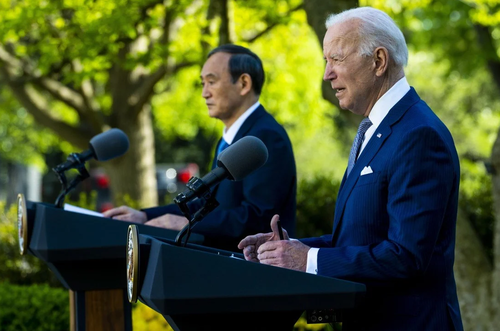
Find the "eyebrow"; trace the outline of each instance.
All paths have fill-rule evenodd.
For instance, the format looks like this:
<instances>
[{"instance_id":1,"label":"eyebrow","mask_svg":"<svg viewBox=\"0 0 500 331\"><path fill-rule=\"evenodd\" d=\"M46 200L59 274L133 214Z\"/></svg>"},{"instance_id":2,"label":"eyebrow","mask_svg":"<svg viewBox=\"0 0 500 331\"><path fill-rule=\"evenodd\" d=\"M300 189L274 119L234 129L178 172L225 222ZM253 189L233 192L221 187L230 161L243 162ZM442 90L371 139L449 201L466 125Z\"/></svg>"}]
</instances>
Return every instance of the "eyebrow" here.
<instances>
[{"instance_id":1,"label":"eyebrow","mask_svg":"<svg viewBox=\"0 0 500 331\"><path fill-rule=\"evenodd\" d=\"M217 78L217 75L216 75L212 73L208 73L207 76L206 74L204 78L202 75L200 75L200 79L204 80L202 79L207 78Z\"/></svg>"},{"instance_id":2,"label":"eyebrow","mask_svg":"<svg viewBox=\"0 0 500 331\"><path fill-rule=\"evenodd\" d=\"M330 59L337 58L342 58L341 54L337 53L332 53L334 54L330 54L326 56L323 56L324 60L328 59L326 58L332 58Z\"/></svg>"}]
</instances>

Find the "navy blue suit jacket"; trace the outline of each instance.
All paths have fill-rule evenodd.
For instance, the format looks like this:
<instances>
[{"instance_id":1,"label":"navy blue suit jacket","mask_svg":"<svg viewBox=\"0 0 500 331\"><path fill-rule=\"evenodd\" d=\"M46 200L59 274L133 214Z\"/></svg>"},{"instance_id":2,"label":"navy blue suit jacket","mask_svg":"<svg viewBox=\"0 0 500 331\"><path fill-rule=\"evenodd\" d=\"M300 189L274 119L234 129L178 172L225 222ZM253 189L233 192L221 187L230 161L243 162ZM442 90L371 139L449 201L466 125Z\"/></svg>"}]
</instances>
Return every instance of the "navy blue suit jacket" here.
<instances>
[{"instance_id":1,"label":"navy blue suit jacket","mask_svg":"<svg viewBox=\"0 0 500 331\"><path fill-rule=\"evenodd\" d=\"M301 240L307 245L320 248L318 255L318 274L365 283L367 287L367 297L364 306L344 316L343 330L381 330L430 331L463 330L460 314L453 271L456 221L460 172L458 158L452 137L447 128L412 89L393 107L377 129L361 154L349 177L343 179L337 199L332 235ZM361 175L362 169L369 165L374 173Z\"/></svg>"},{"instance_id":2,"label":"navy blue suit jacket","mask_svg":"<svg viewBox=\"0 0 500 331\"><path fill-rule=\"evenodd\" d=\"M263 106L259 106L244 122L235 137L234 142L245 136L254 136L262 140L268 149L269 155L266 164L240 181L231 181L226 179L219 184L216 193L216 200L221 204L193 228L193 232L205 235L205 245L233 251L237 251L237 245L244 237L257 233L270 231L270 220L274 214L279 214L284 228L293 235L295 228L296 196L296 167L291 143L285 130L270 114L266 112ZM150 219L169 213L181 215L180 209L175 205L169 205L144 210ZM194 211L199 209L204 202L202 198L189 204L190 210Z\"/></svg>"}]
</instances>

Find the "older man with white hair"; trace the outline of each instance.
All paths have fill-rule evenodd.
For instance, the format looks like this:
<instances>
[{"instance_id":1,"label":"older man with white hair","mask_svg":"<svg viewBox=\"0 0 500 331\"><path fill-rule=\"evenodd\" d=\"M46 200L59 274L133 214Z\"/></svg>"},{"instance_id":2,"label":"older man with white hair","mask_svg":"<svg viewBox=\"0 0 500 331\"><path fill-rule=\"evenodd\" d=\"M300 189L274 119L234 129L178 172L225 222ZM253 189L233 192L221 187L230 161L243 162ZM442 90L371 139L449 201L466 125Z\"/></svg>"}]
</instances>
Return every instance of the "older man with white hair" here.
<instances>
[{"instance_id":1,"label":"older man with white hair","mask_svg":"<svg viewBox=\"0 0 500 331\"><path fill-rule=\"evenodd\" d=\"M390 17L382 11L363 6L328 17L323 47L326 64L324 79L330 82L341 107L363 117L352 147L346 171L338 194L332 234L298 240L290 240L284 230L285 240L279 240L277 223L279 216L275 215L271 221L273 232L245 237L239 245L248 260L326 276L361 282L368 286L364 306L343 315L343 330L381 330L430 331L463 330L453 272L455 237L460 171L458 158L451 134L441 121L408 83L404 73L408 52L403 34Z\"/></svg>"}]
</instances>

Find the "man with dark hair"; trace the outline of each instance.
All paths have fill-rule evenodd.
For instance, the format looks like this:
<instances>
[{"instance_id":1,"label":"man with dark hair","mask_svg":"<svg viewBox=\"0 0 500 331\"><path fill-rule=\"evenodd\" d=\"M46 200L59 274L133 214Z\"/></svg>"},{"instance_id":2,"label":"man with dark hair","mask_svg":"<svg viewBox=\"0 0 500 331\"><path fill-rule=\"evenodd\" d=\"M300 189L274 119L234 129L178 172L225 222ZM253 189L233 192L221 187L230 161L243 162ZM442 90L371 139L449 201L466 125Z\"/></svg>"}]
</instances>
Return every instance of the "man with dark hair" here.
<instances>
[{"instance_id":1,"label":"man with dark hair","mask_svg":"<svg viewBox=\"0 0 500 331\"><path fill-rule=\"evenodd\" d=\"M231 54L229 61L229 70L233 85L239 79L242 74L247 73L252 80L253 84L252 89L258 97L261 93L265 78L262 62L258 56L247 48L241 46L230 44L217 47L208 53L208 58L217 53L226 53Z\"/></svg>"},{"instance_id":2,"label":"man with dark hair","mask_svg":"<svg viewBox=\"0 0 500 331\"><path fill-rule=\"evenodd\" d=\"M242 137L250 135L261 139L267 147L269 154L267 163L239 182L226 180L219 184L216 190L216 200L221 204L193 228L192 232L204 235L206 245L235 251L240 240L250 234L257 232L266 232L270 229L267 220L277 211L283 216L285 227L293 232L295 228L296 188L296 168L291 144L286 132L264 108L259 102L259 98L265 78L262 62L259 57L248 49L237 45L224 45L214 49L210 52L201 72L202 94L208 108L209 116L221 120L224 124L223 136L217 145L212 167L215 167L218 153ZM146 209L139 211L123 206L105 212L103 216L177 230L182 229L188 222L176 204ZM197 199L189 204L190 211L198 210L206 202L202 199Z\"/></svg>"}]
</instances>

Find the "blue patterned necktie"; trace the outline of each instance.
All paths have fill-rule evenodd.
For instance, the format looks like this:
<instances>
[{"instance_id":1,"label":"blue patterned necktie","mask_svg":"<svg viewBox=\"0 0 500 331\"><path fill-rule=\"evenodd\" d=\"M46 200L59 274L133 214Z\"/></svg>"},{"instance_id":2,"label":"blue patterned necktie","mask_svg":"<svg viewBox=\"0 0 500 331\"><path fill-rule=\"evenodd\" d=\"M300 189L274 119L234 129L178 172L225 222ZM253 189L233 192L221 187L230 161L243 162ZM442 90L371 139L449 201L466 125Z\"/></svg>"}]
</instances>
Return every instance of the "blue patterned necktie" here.
<instances>
[{"instance_id":1,"label":"blue patterned necktie","mask_svg":"<svg viewBox=\"0 0 500 331\"><path fill-rule=\"evenodd\" d=\"M221 140L218 146L217 151L217 157L218 157L220 153L228 147L229 147L229 146L226 141L222 138L221 139Z\"/></svg>"},{"instance_id":2,"label":"blue patterned necktie","mask_svg":"<svg viewBox=\"0 0 500 331\"><path fill-rule=\"evenodd\" d=\"M367 130L372 124L368 117L365 117L361 122L359 126L358 131L353 143L348 162L347 175L348 177L355 163L361 146L364 140L364 136Z\"/></svg>"}]
</instances>

